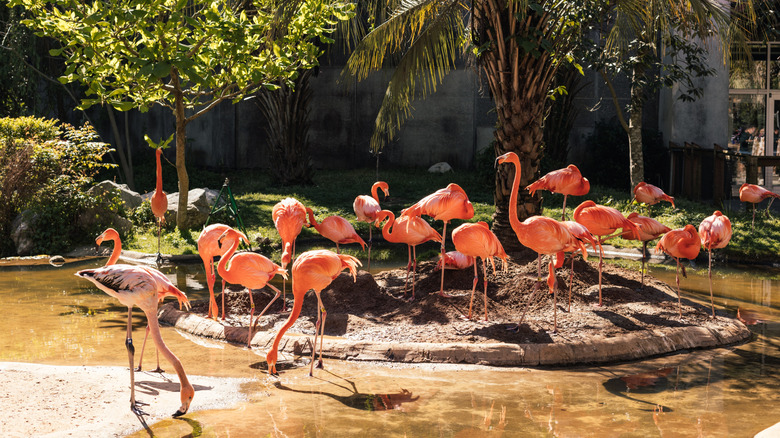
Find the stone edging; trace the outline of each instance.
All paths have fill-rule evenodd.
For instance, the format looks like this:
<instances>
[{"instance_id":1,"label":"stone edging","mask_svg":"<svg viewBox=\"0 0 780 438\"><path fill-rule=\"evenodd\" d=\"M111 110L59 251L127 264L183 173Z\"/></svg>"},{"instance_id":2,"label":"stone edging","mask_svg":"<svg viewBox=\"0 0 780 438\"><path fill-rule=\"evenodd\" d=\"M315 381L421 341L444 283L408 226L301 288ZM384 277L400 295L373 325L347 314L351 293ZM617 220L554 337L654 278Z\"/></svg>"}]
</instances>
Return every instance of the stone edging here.
<instances>
[{"instance_id":1,"label":"stone edging","mask_svg":"<svg viewBox=\"0 0 780 438\"><path fill-rule=\"evenodd\" d=\"M607 338L599 337L587 342L535 344L481 343L398 343L354 341L339 337L325 336L323 356L345 360L405 362L410 363L451 363L502 366L555 366L615 362L641 359L687 349L708 348L744 342L751 337L751 331L738 320L729 320L730 324L718 330L695 326L678 327L637 332L620 337ZM159 309L159 320L192 334L245 345L248 329L225 326L213 320L177 310L171 303ZM306 344L310 336L288 332L280 346L280 350L291 355L311 350ZM276 332L257 332L252 339L253 347L270 348Z\"/></svg>"}]
</instances>

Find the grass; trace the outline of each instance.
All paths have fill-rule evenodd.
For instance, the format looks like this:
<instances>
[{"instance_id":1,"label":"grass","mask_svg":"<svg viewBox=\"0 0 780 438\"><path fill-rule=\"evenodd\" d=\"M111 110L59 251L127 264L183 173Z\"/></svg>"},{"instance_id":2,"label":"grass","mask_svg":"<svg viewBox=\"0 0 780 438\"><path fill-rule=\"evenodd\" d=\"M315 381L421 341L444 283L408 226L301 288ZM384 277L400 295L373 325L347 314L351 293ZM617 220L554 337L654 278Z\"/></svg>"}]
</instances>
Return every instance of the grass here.
<instances>
[{"instance_id":1,"label":"grass","mask_svg":"<svg viewBox=\"0 0 780 438\"><path fill-rule=\"evenodd\" d=\"M369 224L356 221L351 204L357 195L368 194L376 176L372 169L356 169L333 171L320 170L314 176L315 185L282 187L274 184L266 173L255 171L241 171L230 173L230 186L250 239L268 239L264 245L259 245L263 254L277 260L280 255L280 240L272 222L271 213L273 206L285 197L294 197L313 210L318 221L335 214L350 220L360 235L367 239ZM390 196L385 200L380 199L382 206L396 213L434 191L454 182L462 186L474 204L475 216L471 221L484 221L491 224L493 212L493 184L474 172L462 172L443 174L432 174L422 169L382 170L379 177L390 185ZM751 210L746 211L742 204L736 211L722 210L732 221L733 235L730 245L717 251L720 255L743 261L769 261L780 260L780 218L766 215L766 200L757 211L755 230L751 230ZM651 206L632 204L629 192L594 186L588 196L572 197L567 201L568 218L579 203L587 199L618 209L626 215L633 211L652 217L672 228L680 228L687 224L696 226L716 209L709 204L681 199L676 200L677 209L666 203ZM163 231L161 251L168 254L197 254L196 240L200 230L179 231L171 224ZM125 243L126 249L150 253L157 253L156 228L149 222L137 230ZM215 172L199 171L193 174L192 188L205 186L219 190L225 177ZM406 257L406 248L402 245L389 245L372 251L372 260L400 260ZM544 191L543 214L560 220L563 196ZM298 240L310 248L332 248L333 244L322 239L315 230L304 228ZM616 238L608 242L618 247L642 247L640 242ZM430 247L418 248L418 259L426 258L437 251ZM359 245L344 245L341 251L355 255L361 253ZM220 222L235 225L224 213L211 219L211 223ZM441 230L441 222L429 221L435 229ZM142 187L154 187L152 180L138 185ZM454 221L448 228L449 232L463 221ZM166 176L166 181L175 181L175 175ZM379 235L380 231L374 228L374 234Z\"/></svg>"}]
</instances>

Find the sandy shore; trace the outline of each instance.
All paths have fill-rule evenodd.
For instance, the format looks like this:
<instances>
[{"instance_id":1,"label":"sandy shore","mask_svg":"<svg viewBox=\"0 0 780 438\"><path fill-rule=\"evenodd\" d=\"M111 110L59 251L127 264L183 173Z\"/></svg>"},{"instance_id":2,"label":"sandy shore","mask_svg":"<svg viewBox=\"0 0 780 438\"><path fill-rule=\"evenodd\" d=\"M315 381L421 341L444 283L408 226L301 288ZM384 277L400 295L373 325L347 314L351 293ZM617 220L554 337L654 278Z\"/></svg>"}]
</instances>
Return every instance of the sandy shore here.
<instances>
[{"instance_id":1,"label":"sandy shore","mask_svg":"<svg viewBox=\"0 0 780 438\"><path fill-rule=\"evenodd\" d=\"M143 423L129 410L129 374L127 368L96 366L58 366L8 362L0 362L0 429L5 437L111 437L124 436L144 428ZM178 380L176 375L143 372L136 374L136 398L149 405L144 406L146 424L150 425L172 415L180 405ZM245 399L239 387L248 379L189 376L196 390L190 412L197 410L228 408Z\"/></svg>"}]
</instances>

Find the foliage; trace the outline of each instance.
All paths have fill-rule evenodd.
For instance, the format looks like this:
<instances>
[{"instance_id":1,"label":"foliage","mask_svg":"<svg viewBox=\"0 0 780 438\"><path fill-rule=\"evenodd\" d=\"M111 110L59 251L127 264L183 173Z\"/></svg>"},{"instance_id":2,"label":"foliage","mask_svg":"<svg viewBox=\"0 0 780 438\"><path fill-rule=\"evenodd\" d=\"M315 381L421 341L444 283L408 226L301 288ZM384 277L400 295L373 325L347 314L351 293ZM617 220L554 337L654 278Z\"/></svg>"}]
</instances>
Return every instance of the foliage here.
<instances>
[{"instance_id":1,"label":"foliage","mask_svg":"<svg viewBox=\"0 0 780 438\"><path fill-rule=\"evenodd\" d=\"M95 231L104 226L108 217L84 222L82 215L89 211L109 211L120 214L120 207L115 195L108 195L108 200L86 195L85 191L93 181L93 176L100 170L114 166L102 162L102 157L111 150L108 145L97 141L98 136L89 124L78 128L51 120L31 118L0 119L0 186L5 196L0 197L0 232L5 243L0 252L6 256L14 251L10 242L10 224L21 211L28 210L33 220L35 251L49 253L67 249L77 242L82 242L85 235L96 235Z\"/></svg>"},{"instance_id":2,"label":"foliage","mask_svg":"<svg viewBox=\"0 0 780 438\"><path fill-rule=\"evenodd\" d=\"M3 4L0 8L0 53L3 53L3 61L0 66L0 116L12 117L21 115L29 112L34 103L35 97L35 77L30 68L17 57L12 56L9 51L34 61L38 56L32 33L19 23L23 16L23 10L19 8L8 8Z\"/></svg>"}]
</instances>

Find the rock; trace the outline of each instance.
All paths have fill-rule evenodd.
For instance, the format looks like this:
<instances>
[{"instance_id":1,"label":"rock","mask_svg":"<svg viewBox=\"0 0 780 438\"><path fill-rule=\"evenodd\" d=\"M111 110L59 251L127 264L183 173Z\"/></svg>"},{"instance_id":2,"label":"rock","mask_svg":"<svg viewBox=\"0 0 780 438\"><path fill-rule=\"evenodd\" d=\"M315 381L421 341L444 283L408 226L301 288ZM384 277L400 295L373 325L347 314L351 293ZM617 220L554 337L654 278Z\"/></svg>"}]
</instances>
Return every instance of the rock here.
<instances>
[{"instance_id":1,"label":"rock","mask_svg":"<svg viewBox=\"0 0 780 438\"><path fill-rule=\"evenodd\" d=\"M121 198L124 205L125 209L129 211L134 209L141 205L142 201L141 196L136 192L129 189L127 185L123 184L118 184L109 180L105 180L96 184L86 192L92 196L97 196L104 195L111 192L117 192Z\"/></svg>"},{"instance_id":2,"label":"rock","mask_svg":"<svg viewBox=\"0 0 780 438\"><path fill-rule=\"evenodd\" d=\"M187 218L185 222L185 227L189 229L198 228L202 227L205 223L219 193L218 191L206 188L199 188L188 191L188 195ZM176 219L178 210L179 193L175 193L167 195L168 203L168 209L165 215L165 221L168 223L176 223ZM144 197L151 196L151 194L145 194Z\"/></svg>"},{"instance_id":3,"label":"rock","mask_svg":"<svg viewBox=\"0 0 780 438\"><path fill-rule=\"evenodd\" d=\"M428 172L433 173L441 173L452 172L453 170L451 166L446 162L438 162L440 163L436 163L430 167L429 166Z\"/></svg>"},{"instance_id":4,"label":"rock","mask_svg":"<svg viewBox=\"0 0 780 438\"><path fill-rule=\"evenodd\" d=\"M28 256L32 254L34 246L32 222L33 224L35 217L28 209L17 216L12 223L11 228L11 238L15 245L16 249L16 253L20 256Z\"/></svg>"},{"instance_id":5,"label":"rock","mask_svg":"<svg viewBox=\"0 0 780 438\"><path fill-rule=\"evenodd\" d=\"M88 230L99 224L103 227L111 227L116 229L121 234L126 234L132 231L133 224L130 220L119 215L109 210L99 207L86 209L77 219L77 226L83 230Z\"/></svg>"},{"instance_id":6,"label":"rock","mask_svg":"<svg viewBox=\"0 0 780 438\"><path fill-rule=\"evenodd\" d=\"M66 261L64 257L60 255L55 255L57 256L52 256L49 260L50 264L56 267L58 267L62 266L65 262Z\"/></svg>"}]
</instances>

